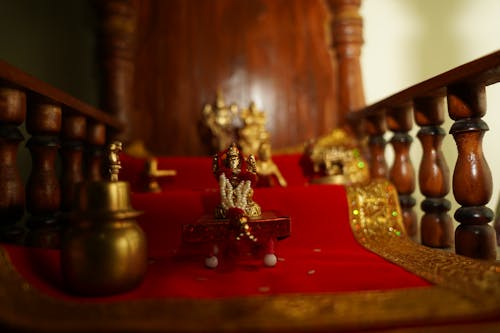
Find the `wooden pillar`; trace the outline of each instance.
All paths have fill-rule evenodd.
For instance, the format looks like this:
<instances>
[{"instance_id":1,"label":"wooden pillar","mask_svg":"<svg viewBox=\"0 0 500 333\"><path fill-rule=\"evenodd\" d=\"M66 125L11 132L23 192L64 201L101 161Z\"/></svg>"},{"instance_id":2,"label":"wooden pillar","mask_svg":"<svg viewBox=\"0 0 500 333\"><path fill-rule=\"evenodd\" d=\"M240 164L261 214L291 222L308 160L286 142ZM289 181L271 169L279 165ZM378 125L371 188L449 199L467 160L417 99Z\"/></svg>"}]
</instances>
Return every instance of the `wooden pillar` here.
<instances>
[{"instance_id":1,"label":"wooden pillar","mask_svg":"<svg viewBox=\"0 0 500 333\"><path fill-rule=\"evenodd\" d=\"M19 144L24 138L18 127L25 121L26 113L26 96L21 90L0 87L0 92L0 241L7 242L21 243L25 231L20 226L14 225L23 217L25 200L24 185L21 179L17 163L17 155Z\"/></svg>"},{"instance_id":2,"label":"wooden pillar","mask_svg":"<svg viewBox=\"0 0 500 333\"><path fill-rule=\"evenodd\" d=\"M412 195L415 190L415 172L410 157L410 149L413 139L408 133L412 128L413 124L412 117L412 108L410 104L402 107L393 108L387 112L387 123L388 127L394 134L390 141L394 149L394 162L390 170L390 179L397 189L400 203L403 213L403 221L408 235L416 241L418 233L418 228L416 215L414 209L416 201Z\"/></svg>"},{"instance_id":3,"label":"wooden pillar","mask_svg":"<svg viewBox=\"0 0 500 333\"><path fill-rule=\"evenodd\" d=\"M385 156L385 151L386 141L384 137L384 134L386 130L385 118L385 114L376 114L378 115L369 116L366 120L366 129L369 136L368 146L369 154L368 158L369 162L371 178L388 178L388 168Z\"/></svg>"},{"instance_id":4,"label":"wooden pillar","mask_svg":"<svg viewBox=\"0 0 500 333\"><path fill-rule=\"evenodd\" d=\"M106 142L106 128L104 124L92 122L87 125L87 134L86 139L87 143L85 151L85 169L86 179L90 181L102 180L103 170L102 160L103 158L104 146Z\"/></svg>"},{"instance_id":5,"label":"wooden pillar","mask_svg":"<svg viewBox=\"0 0 500 333\"><path fill-rule=\"evenodd\" d=\"M363 22L359 12L361 0L329 0L328 3L333 16L332 25L332 37L335 54L337 59L338 71L339 113L340 126L345 125L346 117L349 112L360 109L365 106L365 101L361 71L360 60L361 49L363 42ZM354 131L359 134L360 128L354 128Z\"/></svg>"},{"instance_id":6,"label":"wooden pillar","mask_svg":"<svg viewBox=\"0 0 500 333\"><path fill-rule=\"evenodd\" d=\"M27 120L27 131L33 136L27 141L27 146L31 152L32 168L28 181L26 191L26 198L27 210L30 214L27 225L30 229L26 241L27 245L41 247L59 247L59 226L57 214L60 208L61 198L60 184L56 174L55 162L59 145L58 136L60 132L62 115L61 107L44 101L36 101L30 104Z\"/></svg>"},{"instance_id":7,"label":"wooden pillar","mask_svg":"<svg viewBox=\"0 0 500 333\"><path fill-rule=\"evenodd\" d=\"M62 129L61 133L62 143L60 152L62 161L62 166L61 189L63 194L61 204L61 210L66 212L72 210L75 199L75 195L76 185L83 180L83 148L86 137L86 120L84 116L70 115L64 115L62 123Z\"/></svg>"},{"instance_id":8,"label":"wooden pillar","mask_svg":"<svg viewBox=\"0 0 500 333\"><path fill-rule=\"evenodd\" d=\"M448 87L447 99L449 115L455 122L450 130L457 144L458 156L453 175L453 192L456 200L462 206L454 214L455 219L460 223L455 232L455 245L456 253L475 258L496 259L496 237L494 229L488 224L493 218L494 214L492 210L485 206L490 200L492 193L492 176L488 165L483 154L482 145L482 140L485 131L489 129L486 123L481 118L486 114L486 94L484 85L461 84Z\"/></svg>"},{"instance_id":9,"label":"wooden pillar","mask_svg":"<svg viewBox=\"0 0 500 333\"><path fill-rule=\"evenodd\" d=\"M423 154L419 169L419 185L421 192L425 197L421 206L424 213L421 222L421 243L427 246L438 248L450 248L453 244L453 224L448 212L451 207L450 201L445 198L448 193L450 188L449 179L450 178L448 166L444 157L441 147L443 139L446 133L441 126L444 122L444 98L440 97L425 97L414 100L415 121L421 127L417 135L422 145Z\"/></svg>"},{"instance_id":10,"label":"wooden pillar","mask_svg":"<svg viewBox=\"0 0 500 333\"><path fill-rule=\"evenodd\" d=\"M104 73L106 74L104 87L107 87L104 93L106 106L103 108L108 111L124 124L132 122L133 120L135 61L137 26L137 15L134 0L106 0L99 2L102 19L102 41ZM134 139L131 130L134 126L128 126L117 136L121 141L128 142Z\"/></svg>"}]
</instances>

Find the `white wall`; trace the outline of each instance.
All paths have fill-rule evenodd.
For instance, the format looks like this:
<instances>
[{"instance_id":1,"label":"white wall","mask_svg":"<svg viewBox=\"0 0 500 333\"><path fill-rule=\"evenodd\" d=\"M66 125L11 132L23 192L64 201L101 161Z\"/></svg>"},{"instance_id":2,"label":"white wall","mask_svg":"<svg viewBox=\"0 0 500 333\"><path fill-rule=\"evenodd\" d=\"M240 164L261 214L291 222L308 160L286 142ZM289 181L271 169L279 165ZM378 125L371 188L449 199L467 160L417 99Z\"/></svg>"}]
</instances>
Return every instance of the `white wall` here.
<instances>
[{"instance_id":1,"label":"white wall","mask_svg":"<svg viewBox=\"0 0 500 333\"><path fill-rule=\"evenodd\" d=\"M487 54L500 49L500 0L363 0L361 11L364 21L364 34L365 42L362 55L362 65L367 103L370 104L430 77ZM499 199L500 185L500 148L495 145L500 143L500 83L487 88L488 107L487 114L483 119L488 123L490 130L485 135L483 145L485 155L492 171L493 181L493 197L488 206L494 210ZM447 135L443 145L451 173L456 162L456 147L452 137ZM420 144L417 138L411 148L412 160L417 169L421 150ZM392 160L392 149L388 146L388 160ZM447 132L451 124L450 120L443 126ZM458 207L450 194L449 199L454 203L454 209ZM420 203L421 196L416 196Z\"/></svg>"}]
</instances>

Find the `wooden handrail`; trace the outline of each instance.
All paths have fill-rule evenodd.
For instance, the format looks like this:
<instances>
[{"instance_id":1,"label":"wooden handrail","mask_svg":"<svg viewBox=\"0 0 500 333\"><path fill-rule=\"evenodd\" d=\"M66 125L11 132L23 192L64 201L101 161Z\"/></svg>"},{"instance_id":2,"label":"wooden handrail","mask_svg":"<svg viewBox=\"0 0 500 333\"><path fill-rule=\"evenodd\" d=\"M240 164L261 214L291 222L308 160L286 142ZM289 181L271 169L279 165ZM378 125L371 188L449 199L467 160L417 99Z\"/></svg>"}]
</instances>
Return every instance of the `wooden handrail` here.
<instances>
[{"instance_id":1,"label":"wooden handrail","mask_svg":"<svg viewBox=\"0 0 500 333\"><path fill-rule=\"evenodd\" d=\"M12 242L24 242L31 246L58 247L60 227L63 223L61 212L71 211L77 186L83 179L94 180L101 179L103 168L103 151L106 143L124 128L123 124L112 116L73 97L43 82L0 60L0 240ZM26 185L20 177L20 168L17 164L17 151L27 134L26 144L31 156L31 169ZM56 171L56 162L59 155L61 159L61 172ZM24 123L25 131L20 130Z\"/></svg>"},{"instance_id":2,"label":"wooden handrail","mask_svg":"<svg viewBox=\"0 0 500 333\"><path fill-rule=\"evenodd\" d=\"M400 107L410 102L417 97L443 97L447 95L446 87L453 84L462 83L468 83L475 84L480 82L485 86L500 82L500 50L492 53L440 74L407 88L384 99L372 104L358 110L354 110L348 115L349 119L353 121L365 117L367 114L374 115L374 113L382 112L386 108Z\"/></svg>"},{"instance_id":3,"label":"wooden handrail","mask_svg":"<svg viewBox=\"0 0 500 333\"><path fill-rule=\"evenodd\" d=\"M126 127L122 123L112 116L94 107L87 104L64 92L20 70L4 61L0 60L0 86L8 86L28 92L36 96L48 99L53 103L57 104L73 112L104 124L109 127L117 131L122 131Z\"/></svg>"}]
</instances>

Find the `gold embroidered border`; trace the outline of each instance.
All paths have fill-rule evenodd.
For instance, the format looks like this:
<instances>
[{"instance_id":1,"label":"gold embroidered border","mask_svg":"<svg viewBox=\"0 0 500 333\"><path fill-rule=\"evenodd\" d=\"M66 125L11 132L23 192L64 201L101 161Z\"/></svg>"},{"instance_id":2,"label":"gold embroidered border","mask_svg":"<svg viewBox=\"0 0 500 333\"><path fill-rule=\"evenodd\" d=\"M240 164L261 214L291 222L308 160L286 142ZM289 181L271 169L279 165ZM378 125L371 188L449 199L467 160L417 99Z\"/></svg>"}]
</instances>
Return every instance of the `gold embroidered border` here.
<instances>
[{"instance_id":1,"label":"gold embroidered border","mask_svg":"<svg viewBox=\"0 0 500 333\"><path fill-rule=\"evenodd\" d=\"M437 324L451 320L476 319L479 312L476 303L444 288L420 288L400 290L311 295L283 295L211 300L175 299L156 299L125 302L101 303L77 302L53 298L39 292L19 276L10 263L4 249L0 249L0 328L13 328L20 330L43 332L135 331L139 332L162 331L189 332L210 331L214 332L295 331L327 330L331 332L349 329L386 328L409 325ZM421 306L424 302L428 306Z\"/></svg>"},{"instance_id":2,"label":"gold embroidered border","mask_svg":"<svg viewBox=\"0 0 500 333\"><path fill-rule=\"evenodd\" d=\"M376 180L366 185L355 185L346 188L350 212L351 227L356 238L361 245L390 261L436 284L453 290L477 301L484 307L500 309L500 265L494 261L475 260L442 250L425 247L414 242L406 236L396 190L392 184L385 180Z\"/></svg>"},{"instance_id":3,"label":"gold embroidered border","mask_svg":"<svg viewBox=\"0 0 500 333\"><path fill-rule=\"evenodd\" d=\"M0 328L13 328L17 330L45 332L87 332L91 331L150 332L154 331L199 332L311 331L315 330L336 331L374 329L396 329L403 332L399 327L413 327L408 330L435 327L440 331L441 324L460 321L497 320L500 312L499 270L497 264L475 261L443 251L427 249L412 242L404 235L396 192L390 183L376 181L367 186L354 186L347 188L352 226L355 235L362 245L401 266L433 282L437 286L397 290L329 294L285 295L216 299L155 299L120 302L94 303L52 298L38 291L24 280L15 270L4 249L0 246ZM479 327L492 327L492 321Z\"/></svg>"}]
</instances>

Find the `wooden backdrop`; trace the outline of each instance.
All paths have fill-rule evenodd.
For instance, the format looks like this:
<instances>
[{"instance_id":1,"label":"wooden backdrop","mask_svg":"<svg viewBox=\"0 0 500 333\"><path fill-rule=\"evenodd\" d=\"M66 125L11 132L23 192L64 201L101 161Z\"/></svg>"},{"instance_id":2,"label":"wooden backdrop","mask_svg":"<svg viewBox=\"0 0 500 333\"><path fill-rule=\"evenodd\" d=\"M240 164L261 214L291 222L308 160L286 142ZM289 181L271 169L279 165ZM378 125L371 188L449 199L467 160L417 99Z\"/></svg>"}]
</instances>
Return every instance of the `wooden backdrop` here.
<instances>
[{"instance_id":1,"label":"wooden backdrop","mask_svg":"<svg viewBox=\"0 0 500 333\"><path fill-rule=\"evenodd\" d=\"M121 137L126 141L141 139L155 153L169 155L204 155L208 153L208 147L200 134L203 104L215 102L217 90L221 91L227 102L235 102L241 107L247 107L251 100L266 112L274 149L297 144L326 133L336 126L342 125L345 113L364 104L359 63L359 51L361 43L361 19L358 14L359 0L198 0L194 1L178 0L110 0L102 3L103 58L106 72L105 107L128 125Z\"/></svg>"}]
</instances>

